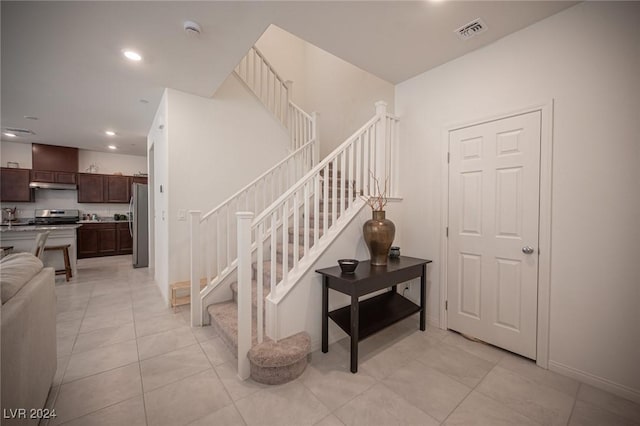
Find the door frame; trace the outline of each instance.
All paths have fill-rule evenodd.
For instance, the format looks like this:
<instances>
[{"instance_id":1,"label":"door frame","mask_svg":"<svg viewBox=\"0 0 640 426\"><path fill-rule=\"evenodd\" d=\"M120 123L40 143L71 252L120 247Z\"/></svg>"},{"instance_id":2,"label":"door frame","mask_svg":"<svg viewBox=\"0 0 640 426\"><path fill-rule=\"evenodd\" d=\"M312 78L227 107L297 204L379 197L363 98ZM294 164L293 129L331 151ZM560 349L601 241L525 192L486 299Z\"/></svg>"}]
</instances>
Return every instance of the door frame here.
<instances>
[{"instance_id":1,"label":"door frame","mask_svg":"<svg viewBox=\"0 0 640 426\"><path fill-rule=\"evenodd\" d=\"M445 308L448 291L448 239L446 234L449 216L449 166L448 157L450 132L472 126L537 111L541 112L540 171L539 231L538 291L537 310L536 361L538 366L547 369L549 358L550 291L551 275L551 231L552 209L552 167L553 145L553 98L548 101L539 103L523 108L515 108L504 113L491 115L487 117L444 126L442 133L442 176L441 225L441 260L440 266L441 286L439 305L440 309L440 328L447 330L447 312Z\"/></svg>"}]
</instances>

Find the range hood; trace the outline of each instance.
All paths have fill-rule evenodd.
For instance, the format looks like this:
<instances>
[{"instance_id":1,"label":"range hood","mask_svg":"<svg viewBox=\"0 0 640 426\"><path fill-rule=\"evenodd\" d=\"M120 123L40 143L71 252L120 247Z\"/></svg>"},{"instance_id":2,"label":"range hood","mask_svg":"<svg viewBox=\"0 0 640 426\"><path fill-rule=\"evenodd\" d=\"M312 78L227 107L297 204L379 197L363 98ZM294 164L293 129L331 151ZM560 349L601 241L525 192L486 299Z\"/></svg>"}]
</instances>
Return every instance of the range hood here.
<instances>
[{"instance_id":1,"label":"range hood","mask_svg":"<svg viewBox=\"0 0 640 426\"><path fill-rule=\"evenodd\" d=\"M58 183L42 182L29 182L29 188L36 189L44 189L65 190L77 190L77 184Z\"/></svg>"}]
</instances>

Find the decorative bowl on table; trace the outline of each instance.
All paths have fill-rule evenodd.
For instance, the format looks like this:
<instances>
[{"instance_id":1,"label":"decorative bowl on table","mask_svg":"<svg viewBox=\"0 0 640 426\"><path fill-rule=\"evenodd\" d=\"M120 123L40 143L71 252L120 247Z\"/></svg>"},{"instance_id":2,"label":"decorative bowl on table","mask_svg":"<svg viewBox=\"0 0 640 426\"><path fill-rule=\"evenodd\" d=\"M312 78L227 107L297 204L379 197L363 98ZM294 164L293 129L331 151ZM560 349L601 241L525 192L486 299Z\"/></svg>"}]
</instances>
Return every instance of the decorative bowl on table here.
<instances>
[{"instance_id":1,"label":"decorative bowl on table","mask_svg":"<svg viewBox=\"0 0 640 426\"><path fill-rule=\"evenodd\" d=\"M338 262L343 274L354 274L355 270L357 267L359 263L359 261L355 259L339 259Z\"/></svg>"}]
</instances>

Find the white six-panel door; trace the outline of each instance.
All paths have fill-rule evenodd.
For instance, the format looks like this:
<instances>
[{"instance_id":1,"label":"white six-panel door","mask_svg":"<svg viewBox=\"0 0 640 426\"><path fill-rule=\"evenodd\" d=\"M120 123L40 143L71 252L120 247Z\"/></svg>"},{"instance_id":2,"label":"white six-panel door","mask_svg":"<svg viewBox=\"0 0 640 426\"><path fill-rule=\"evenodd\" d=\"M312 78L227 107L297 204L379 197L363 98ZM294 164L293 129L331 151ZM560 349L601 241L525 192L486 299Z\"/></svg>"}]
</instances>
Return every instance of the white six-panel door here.
<instances>
[{"instance_id":1,"label":"white six-panel door","mask_svg":"<svg viewBox=\"0 0 640 426\"><path fill-rule=\"evenodd\" d=\"M456 130L449 132L449 229L448 244L447 323L449 328L530 358L536 359L539 213L540 144L541 112L535 111Z\"/></svg>"}]
</instances>

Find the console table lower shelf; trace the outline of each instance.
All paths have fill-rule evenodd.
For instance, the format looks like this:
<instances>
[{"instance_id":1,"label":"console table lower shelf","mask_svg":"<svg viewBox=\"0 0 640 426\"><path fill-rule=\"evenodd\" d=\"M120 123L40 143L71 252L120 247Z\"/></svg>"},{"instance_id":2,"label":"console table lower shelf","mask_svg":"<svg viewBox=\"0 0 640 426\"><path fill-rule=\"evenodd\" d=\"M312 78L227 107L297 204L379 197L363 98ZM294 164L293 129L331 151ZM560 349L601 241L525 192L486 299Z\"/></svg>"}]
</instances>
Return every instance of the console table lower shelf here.
<instances>
[{"instance_id":1,"label":"console table lower shelf","mask_svg":"<svg viewBox=\"0 0 640 426\"><path fill-rule=\"evenodd\" d=\"M416 313L420 312L419 327L424 332L426 323L426 266L432 261L402 256L397 259L389 259L387 266L374 266L368 261L359 263L354 274L343 274L339 267L335 267L315 270L323 276L322 305L322 352L328 352L328 321L330 317L351 338L351 372L356 374L358 361L358 342L395 323ZM420 306L397 293L397 284L408 281L415 278L420 278ZM328 293L329 289L351 296L351 304L329 312ZM385 289L391 290L360 302L359 297Z\"/></svg>"},{"instance_id":2,"label":"console table lower shelf","mask_svg":"<svg viewBox=\"0 0 640 426\"><path fill-rule=\"evenodd\" d=\"M359 302L358 339L360 341L420 311L420 307L406 298L395 292L387 292L380 295ZM329 317L344 331L351 337L351 307L349 305L342 308L332 311L328 313Z\"/></svg>"}]
</instances>

